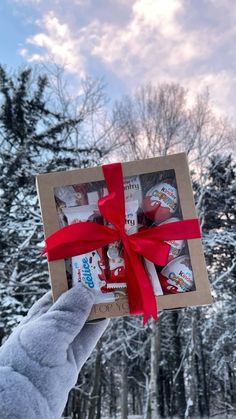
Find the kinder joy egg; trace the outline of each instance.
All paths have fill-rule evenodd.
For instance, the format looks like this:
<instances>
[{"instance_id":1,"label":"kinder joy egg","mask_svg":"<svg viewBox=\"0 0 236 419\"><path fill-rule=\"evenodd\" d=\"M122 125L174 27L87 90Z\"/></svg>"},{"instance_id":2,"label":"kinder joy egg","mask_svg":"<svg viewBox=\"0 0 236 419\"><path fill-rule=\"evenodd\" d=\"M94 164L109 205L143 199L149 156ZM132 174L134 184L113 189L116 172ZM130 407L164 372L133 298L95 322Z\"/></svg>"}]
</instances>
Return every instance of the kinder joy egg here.
<instances>
[{"instance_id":1,"label":"kinder joy egg","mask_svg":"<svg viewBox=\"0 0 236 419\"><path fill-rule=\"evenodd\" d=\"M170 245L170 249L168 258L168 262L178 257L183 249L185 245L185 241L183 240L171 240L166 242ZM160 224L160 225L169 223L177 221L181 220L180 219L176 217L173 217L169 219Z\"/></svg>"},{"instance_id":2,"label":"kinder joy egg","mask_svg":"<svg viewBox=\"0 0 236 419\"><path fill-rule=\"evenodd\" d=\"M178 195L177 190L170 182L166 181L158 184L153 187L149 190L144 198L143 203L143 210L146 216L158 224L166 220L172 216L176 210L178 205Z\"/></svg>"},{"instance_id":3,"label":"kinder joy egg","mask_svg":"<svg viewBox=\"0 0 236 419\"><path fill-rule=\"evenodd\" d=\"M181 292L187 292L192 290L193 286L193 274L192 270L189 256L183 255L168 263L162 270L160 274L158 274L162 289L164 294L173 294Z\"/></svg>"}]
</instances>

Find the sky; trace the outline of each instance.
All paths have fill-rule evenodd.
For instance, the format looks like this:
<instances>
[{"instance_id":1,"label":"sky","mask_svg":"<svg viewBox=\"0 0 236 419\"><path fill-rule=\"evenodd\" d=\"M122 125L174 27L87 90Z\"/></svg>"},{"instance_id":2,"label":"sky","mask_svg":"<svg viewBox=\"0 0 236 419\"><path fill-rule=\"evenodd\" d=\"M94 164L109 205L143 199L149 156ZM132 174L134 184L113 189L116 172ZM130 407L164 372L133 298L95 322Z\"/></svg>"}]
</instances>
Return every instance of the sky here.
<instances>
[{"instance_id":1,"label":"sky","mask_svg":"<svg viewBox=\"0 0 236 419\"><path fill-rule=\"evenodd\" d=\"M189 89L189 103L194 100L195 95L209 87L212 107L221 115L226 115L236 122L236 0L0 0L0 63L14 69L21 65L53 62L64 66L71 84L77 86L77 81L84 77L103 78L107 86L107 91L111 99L118 99L125 94L131 94L142 84L150 82L157 84L164 82L176 82Z\"/></svg>"}]
</instances>

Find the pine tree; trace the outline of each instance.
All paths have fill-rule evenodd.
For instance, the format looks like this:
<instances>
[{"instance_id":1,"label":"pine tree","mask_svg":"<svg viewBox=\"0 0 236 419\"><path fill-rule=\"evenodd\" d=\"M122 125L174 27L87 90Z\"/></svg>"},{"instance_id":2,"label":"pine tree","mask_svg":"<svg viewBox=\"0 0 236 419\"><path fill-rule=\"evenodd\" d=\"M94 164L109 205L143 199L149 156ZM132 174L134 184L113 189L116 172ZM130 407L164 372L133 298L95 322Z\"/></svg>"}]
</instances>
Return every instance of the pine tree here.
<instances>
[{"instance_id":1,"label":"pine tree","mask_svg":"<svg viewBox=\"0 0 236 419\"><path fill-rule=\"evenodd\" d=\"M210 163L207 169L206 176L207 181L204 186L198 189L197 195L200 199L200 209L202 216L203 241L208 271L215 302L213 307L192 310L192 318L194 322L194 341L192 348L194 362L193 367L195 378L195 401L198 405L197 410L202 418L210 412L221 414L229 413L235 411L235 379L233 347L236 337L235 331L236 315L235 293L236 289L236 261L235 256L236 252L236 202L235 198L236 186L236 166L231 156L223 156L215 155L210 158ZM191 406L191 411L196 413L196 406Z\"/></svg>"},{"instance_id":2,"label":"pine tree","mask_svg":"<svg viewBox=\"0 0 236 419\"><path fill-rule=\"evenodd\" d=\"M209 174L208 177L209 181L205 187L202 201L202 205L204 212L204 221L202 227L205 236L204 241L208 266L209 265L215 291L217 292L220 299L223 297L223 292L227 292L228 297L235 295L236 289L235 277L236 273L236 261L235 257L236 241L236 164L234 164L230 155L226 156L221 156L217 155L210 158L210 165L208 169Z\"/></svg>"},{"instance_id":3,"label":"pine tree","mask_svg":"<svg viewBox=\"0 0 236 419\"><path fill-rule=\"evenodd\" d=\"M227 414L236 408L235 387L236 376L234 367L235 359L234 361L233 347L236 340L235 326L236 322L236 304L235 300L236 290L236 191L236 165L230 155L226 156L221 156L217 155L210 158L209 175L209 180L203 197L204 215L205 213L203 228L205 235L205 245L207 261L209 267L210 277L216 302L215 303L216 310L212 310L210 320L204 327L204 333L208 335L207 349L213 348L210 359L211 379L211 397L216 400L216 405L221 410L223 405L223 410Z\"/></svg>"},{"instance_id":4,"label":"pine tree","mask_svg":"<svg viewBox=\"0 0 236 419\"><path fill-rule=\"evenodd\" d=\"M77 113L65 112L64 107L53 93L48 77L44 75L35 76L30 68L22 69L16 76L8 75L6 70L0 65L0 139L1 143L0 158L0 189L2 205L0 211L1 279L0 294L2 318L0 328L2 334L8 333L33 302L49 288L48 271L45 259L40 260L39 256L43 241L43 234L35 184L35 177L38 173L62 170L67 170L73 167L83 167L98 163L105 150L101 145L97 148L85 143L83 139L84 134L83 127L88 117L100 110L103 104L101 91L90 84L86 96L80 100L80 108L77 104Z\"/></svg>"}]
</instances>

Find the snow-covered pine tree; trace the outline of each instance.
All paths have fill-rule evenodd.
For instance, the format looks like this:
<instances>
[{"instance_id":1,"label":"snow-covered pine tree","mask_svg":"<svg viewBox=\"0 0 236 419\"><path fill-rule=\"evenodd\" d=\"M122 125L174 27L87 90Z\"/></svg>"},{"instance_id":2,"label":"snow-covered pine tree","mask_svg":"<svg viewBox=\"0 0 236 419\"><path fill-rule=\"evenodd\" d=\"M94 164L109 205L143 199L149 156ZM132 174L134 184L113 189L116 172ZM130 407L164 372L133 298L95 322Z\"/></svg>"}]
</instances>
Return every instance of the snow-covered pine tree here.
<instances>
[{"instance_id":1,"label":"snow-covered pine tree","mask_svg":"<svg viewBox=\"0 0 236 419\"><path fill-rule=\"evenodd\" d=\"M196 190L196 200L201 218L205 256L214 299L214 305L207 307L187 309L184 313L181 330L183 345L187 347L186 360L184 364L187 407L185 417L190 418L194 416L205 417L217 414L223 416L235 412L235 388L234 353L236 312L235 297L235 258L236 242L235 219L236 208L235 203L236 180L235 166L231 156L214 156L210 157L210 164L204 172L204 183L200 186L196 181L194 185Z\"/></svg>"},{"instance_id":2,"label":"snow-covered pine tree","mask_svg":"<svg viewBox=\"0 0 236 419\"><path fill-rule=\"evenodd\" d=\"M49 288L48 271L45 259L39 260L40 250L43 244L43 233L35 185L35 176L39 173L57 170L67 170L74 167L82 167L97 164L106 151L102 144L97 145L88 144L89 140L88 130L86 139L84 127L90 117L101 111L104 103L101 88L98 83L93 82L87 83L85 92L77 100L72 113L72 101L68 100L67 105L63 96L63 104L54 93L46 75L40 75L36 76L30 68L20 70L16 76L8 74L6 69L0 66L0 139L1 143L0 158L1 171L0 176L1 207L0 214L1 272L0 299L1 320L0 333L1 338L8 334L14 325L34 301Z\"/></svg>"},{"instance_id":3,"label":"snow-covered pine tree","mask_svg":"<svg viewBox=\"0 0 236 419\"><path fill-rule=\"evenodd\" d=\"M235 365L235 349L236 335L235 331L236 317L236 303L235 299L236 291L236 165L231 155L216 155L210 158L210 164L208 170L209 175L202 201L204 216L203 230L204 234L204 243L206 258L215 300L213 308L209 308L207 315L208 321L202 323L202 329L207 352L205 356L209 373L208 379L209 393L211 400L211 412L221 414L235 414L236 410L235 384L236 380Z\"/></svg>"}]
</instances>

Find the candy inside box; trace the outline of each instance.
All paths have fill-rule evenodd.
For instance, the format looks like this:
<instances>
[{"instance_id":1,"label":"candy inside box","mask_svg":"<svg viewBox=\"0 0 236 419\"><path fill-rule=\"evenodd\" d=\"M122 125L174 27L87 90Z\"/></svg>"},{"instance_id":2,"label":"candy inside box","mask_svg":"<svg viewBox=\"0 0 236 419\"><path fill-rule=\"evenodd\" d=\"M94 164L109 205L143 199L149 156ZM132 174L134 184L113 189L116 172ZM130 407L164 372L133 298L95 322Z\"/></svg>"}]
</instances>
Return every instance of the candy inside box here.
<instances>
[{"instance_id":1,"label":"candy inside box","mask_svg":"<svg viewBox=\"0 0 236 419\"><path fill-rule=\"evenodd\" d=\"M125 230L128 235L158 225L169 223L186 218L196 217L188 169L185 154L181 154L136 162L127 163L123 164L125 207ZM210 303L211 299L200 239L190 240L173 240L168 242L170 248L167 266L158 266L142 257L142 262L150 280L154 293L157 298L157 305L161 308L170 308ZM77 282L83 282L87 287L96 289L96 298L92 318L106 317L129 314L126 291L126 280L122 242L116 241L102 248L64 260L64 289L73 287ZM44 224L48 225L49 219L47 214L50 209L50 204L57 221L58 229L70 224L91 221L112 227L101 215L98 208L98 199L107 194L105 180L91 180L91 175L86 182L86 176L78 176L82 172L96 169L84 169L67 172L60 172L52 174L38 175L37 184ZM71 173L67 180L60 184L54 175L58 175L62 179L63 174ZM45 203L45 186L50 186L50 202ZM51 185L46 182L45 176L50 177ZM51 271L51 279L56 274ZM49 263L55 266L58 261ZM124 174L126 165L128 174ZM49 232L45 229L46 236ZM123 305L119 306L120 301ZM139 168L141 162L141 171Z\"/></svg>"}]
</instances>

